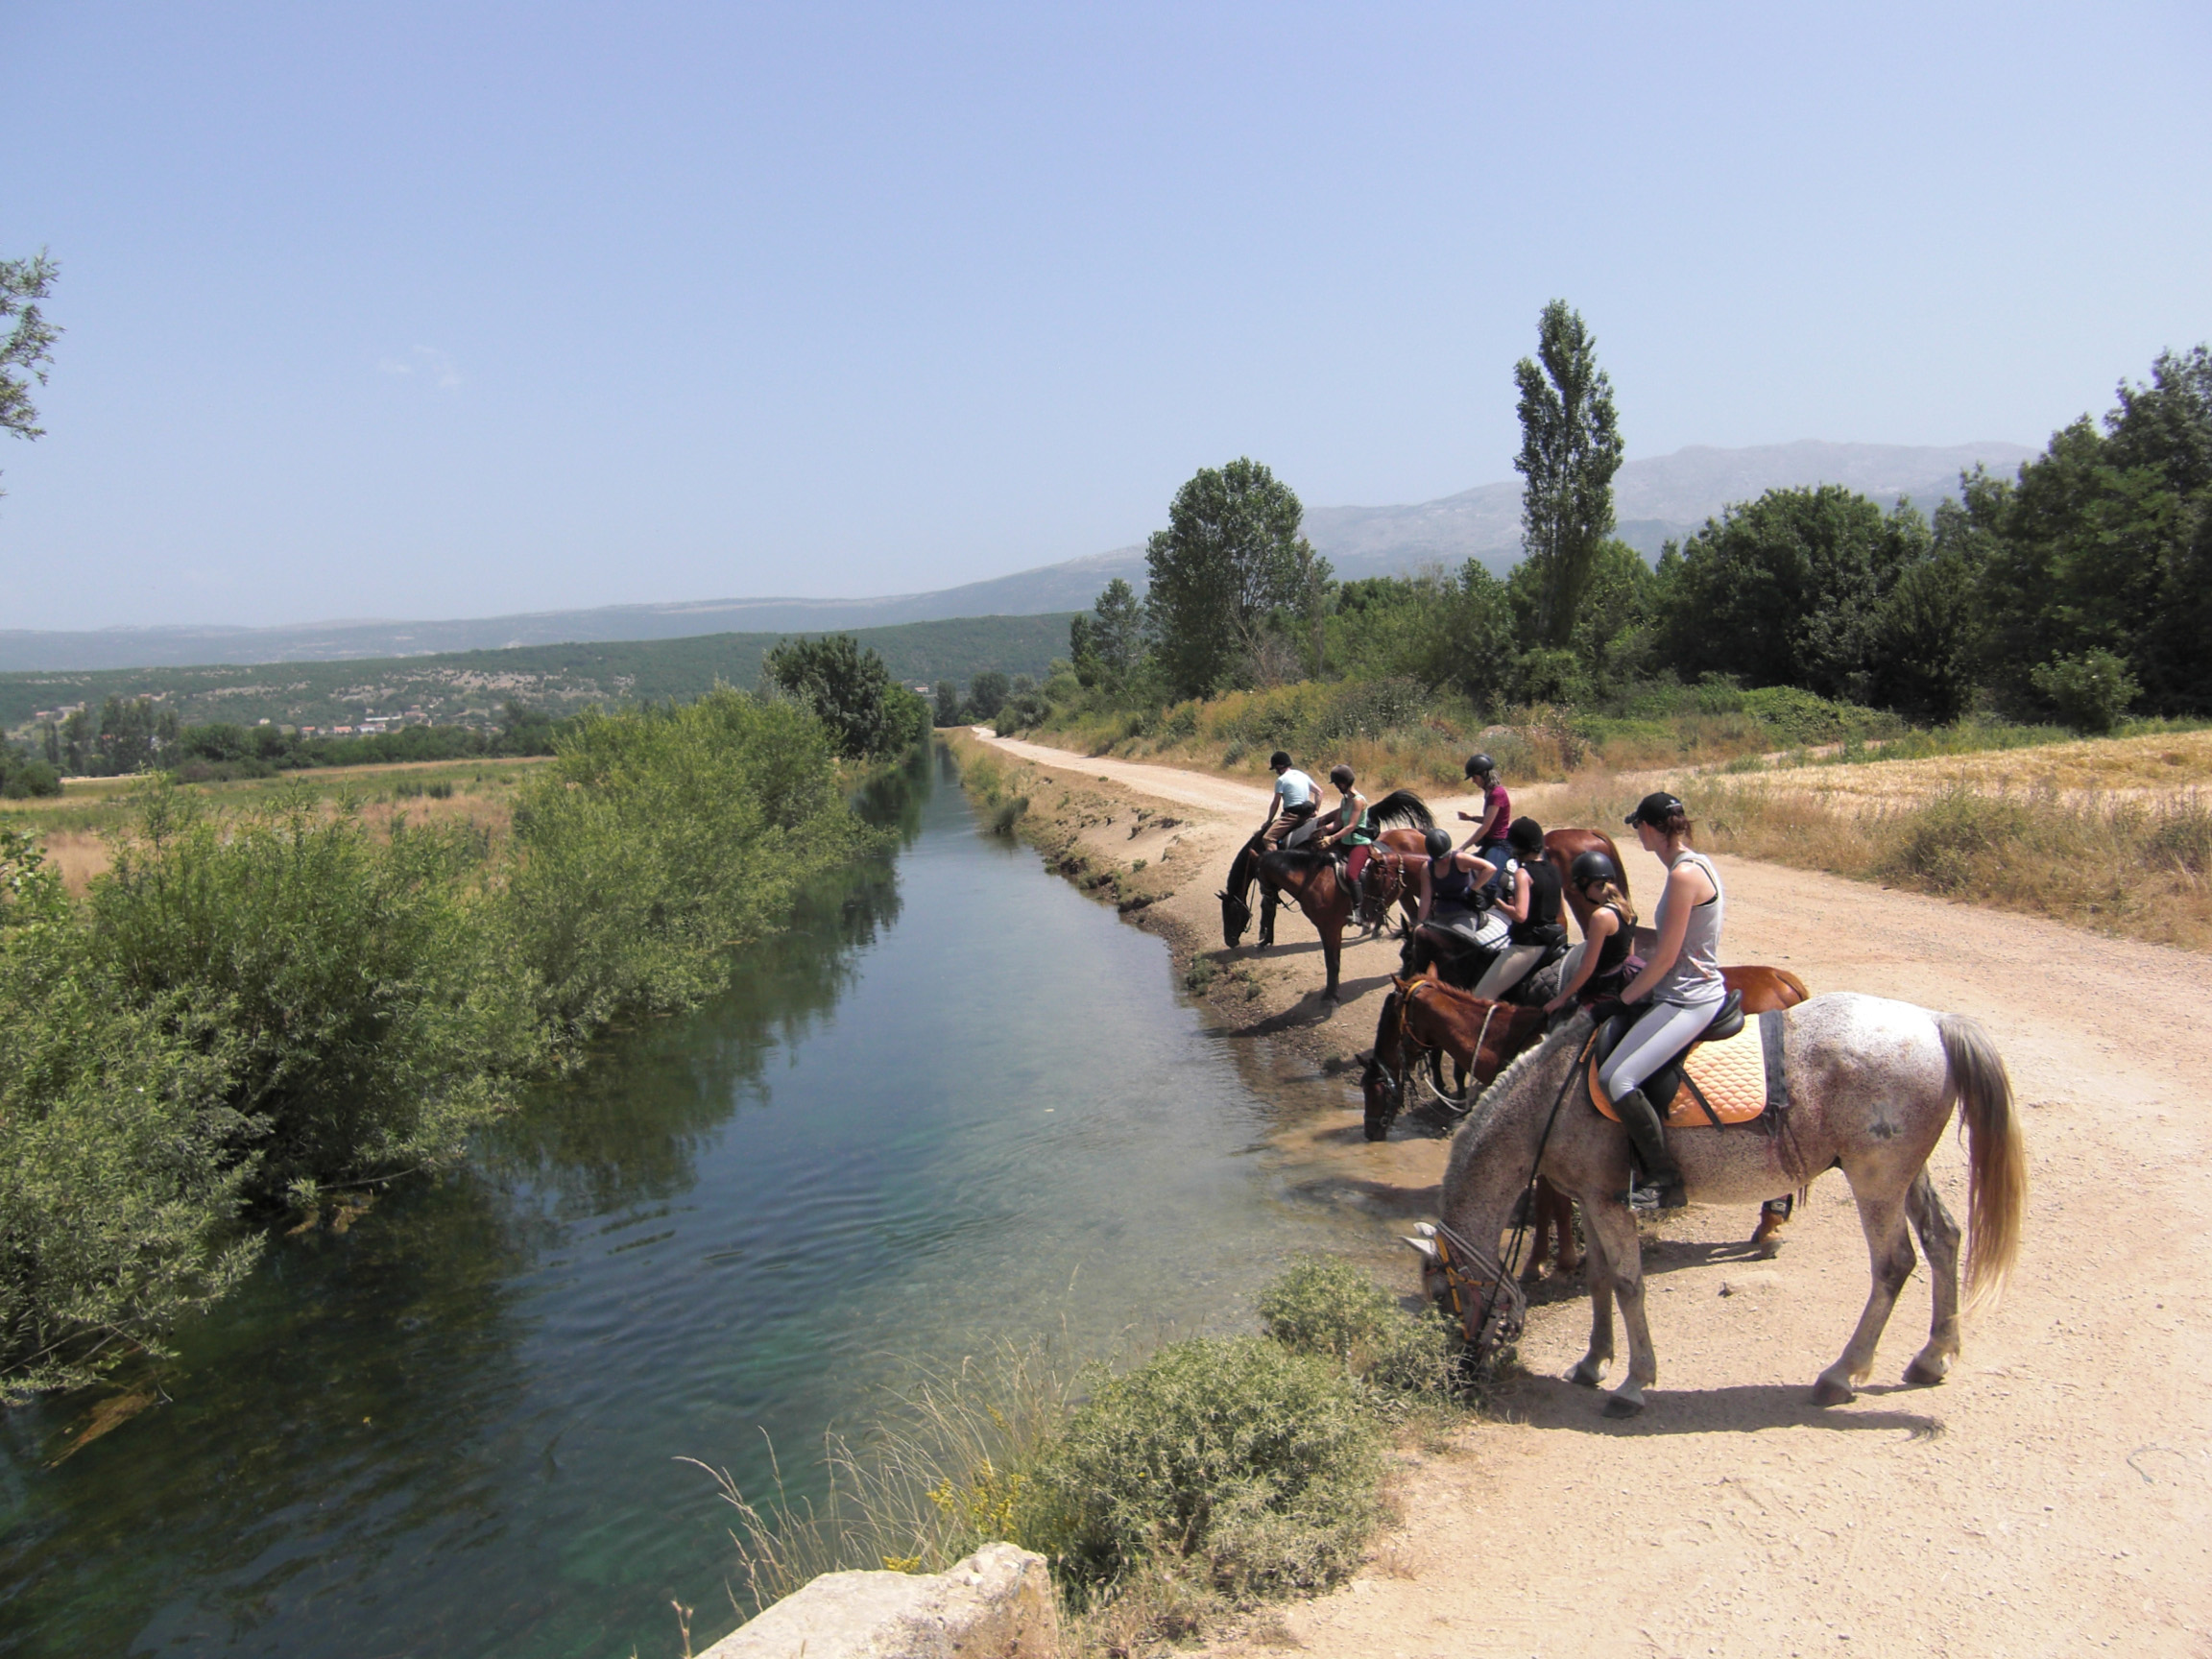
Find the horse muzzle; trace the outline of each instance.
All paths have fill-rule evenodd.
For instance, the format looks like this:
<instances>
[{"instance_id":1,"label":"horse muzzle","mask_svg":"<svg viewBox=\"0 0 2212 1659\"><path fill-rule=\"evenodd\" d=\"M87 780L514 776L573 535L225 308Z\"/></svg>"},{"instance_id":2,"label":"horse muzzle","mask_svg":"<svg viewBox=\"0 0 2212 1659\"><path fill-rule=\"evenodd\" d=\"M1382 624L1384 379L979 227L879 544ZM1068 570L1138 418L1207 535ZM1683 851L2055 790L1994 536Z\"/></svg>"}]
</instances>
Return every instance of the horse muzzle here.
<instances>
[{"instance_id":1,"label":"horse muzzle","mask_svg":"<svg viewBox=\"0 0 2212 1659\"><path fill-rule=\"evenodd\" d=\"M1236 949L1251 921L1251 910L1245 902L1223 891L1218 896L1221 905L1225 948Z\"/></svg>"}]
</instances>

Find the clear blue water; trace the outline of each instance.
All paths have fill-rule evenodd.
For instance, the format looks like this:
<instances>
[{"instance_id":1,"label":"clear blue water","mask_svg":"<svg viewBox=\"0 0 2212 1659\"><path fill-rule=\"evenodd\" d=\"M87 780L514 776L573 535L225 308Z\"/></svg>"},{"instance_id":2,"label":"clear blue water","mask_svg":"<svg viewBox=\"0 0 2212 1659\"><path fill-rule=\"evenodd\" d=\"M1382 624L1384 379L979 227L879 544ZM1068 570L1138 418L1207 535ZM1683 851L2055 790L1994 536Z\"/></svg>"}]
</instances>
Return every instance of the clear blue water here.
<instances>
[{"instance_id":1,"label":"clear blue water","mask_svg":"<svg viewBox=\"0 0 2212 1659\"><path fill-rule=\"evenodd\" d=\"M794 1489L809 1486L826 1429L862 1430L902 1358L945 1360L1063 1327L1076 1348L1104 1352L1120 1334L1247 1325L1253 1291L1292 1250L1371 1241L1372 1224L1282 1147L1285 1125L1321 1112L1353 1123L1342 1086L1258 1076L1173 989L1166 947L1046 873L1032 852L983 835L941 760L876 792L871 810L902 830L902 847L810 907L792 935L749 961L737 990L699 1013L609 1040L588 1070L486 1137L466 1170L395 1190L349 1229L276 1240L248 1289L182 1334L180 1357L157 1370L161 1402L51 1467L95 1399L50 1401L0 1418L0 1654L593 1655L680 1652L671 1599L695 1608L699 1646L731 1628L729 1513L688 1455L765 1490L771 1442Z\"/></svg>"}]
</instances>

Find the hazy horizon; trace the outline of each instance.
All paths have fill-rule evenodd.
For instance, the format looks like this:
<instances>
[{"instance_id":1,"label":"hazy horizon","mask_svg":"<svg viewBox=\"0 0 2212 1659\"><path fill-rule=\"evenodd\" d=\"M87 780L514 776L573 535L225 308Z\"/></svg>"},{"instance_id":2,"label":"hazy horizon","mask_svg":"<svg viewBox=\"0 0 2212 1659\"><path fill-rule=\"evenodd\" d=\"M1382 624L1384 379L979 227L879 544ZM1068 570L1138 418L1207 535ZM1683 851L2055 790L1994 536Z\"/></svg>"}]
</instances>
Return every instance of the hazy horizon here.
<instances>
[{"instance_id":1,"label":"hazy horizon","mask_svg":"<svg viewBox=\"0 0 2212 1659\"><path fill-rule=\"evenodd\" d=\"M477 616L745 595L828 597L931 592L1141 541L1192 469L1249 453L1319 507L1431 502L1513 474L1513 366L1555 295L1584 312L1614 382L1631 456L1798 442L2040 445L2170 349L2212 337L2212 222L2173 205L2212 196L2212 113L2175 64L2205 60L2212 19L2182 5L2136 4L2079 14L1880 6L1822 16L1751 8L1455 8L787 9L392 6L365 15L248 3L210 11L28 0L9 12L14 131L0 258L50 249L62 274L47 314L62 326L37 444L0 443L0 565L11 628L53 630Z\"/></svg>"}]
</instances>

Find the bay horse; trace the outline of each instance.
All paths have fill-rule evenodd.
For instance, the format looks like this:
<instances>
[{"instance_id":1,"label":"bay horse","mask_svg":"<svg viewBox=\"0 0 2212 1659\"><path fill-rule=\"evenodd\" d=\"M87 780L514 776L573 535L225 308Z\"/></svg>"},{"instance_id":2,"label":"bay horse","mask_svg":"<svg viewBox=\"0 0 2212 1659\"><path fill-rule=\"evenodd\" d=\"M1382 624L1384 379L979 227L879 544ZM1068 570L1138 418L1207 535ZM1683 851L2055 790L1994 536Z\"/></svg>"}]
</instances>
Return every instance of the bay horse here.
<instances>
[{"instance_id":1,"label":"bay horse","mask_svg":"<svg viewBox=\"0 0 2212 1659\"><path fill-rule=\"evenodd\" d=\"M1338 1000L1342 933L1358 907L1358 894L1338 877L1335 859L1326 851L1310 847L1267 849L1262 833L1256 833L1238 852L1220 894L1225 947L1236 950L1252 918L1247 896L1256 878L1263 893L1260 946L1272 946L1274 914L1281 895L1290 896L1321 935L1326 972L1325 998ZM1432 826L1432 816L1425 802L1412 791L1400 789L1371 806L1369 817L1379 831L1378 845L1401 854L1423 854L1426 848L1419 829L1387 826ZM1411 916L1414 902L1402 884L1394 897Z\"/></svg>"},{"instance_id":2,"label":"bay horse","mask_svg":"<svg viewBox=\"0 0 2212 1659\"><path fill-rule=\"evenodd\" d=\"M1379 1019L1376 1041L1362 1073L1365 1139L1380 1142L1406 1105L1415 1069L1427 1058L1436 1092L1447 1108L1463 1111L1476 1093L1489 1086L1509 1061L1541 1040L1549 1021L1541 1009L1479 998L1431 977L1395 978ZM1571 1199L1541 1176L1534 1185L1529 1220L1533 1234L1523 1278L1538 1278L1556 1239L1558 1274L1579 1270ZM1811 992L1793 973L1760 964L1722 968L1725 988L1740 995L1745 1016L1791 1007L1808 999ZM1767 1199L1750 1243L1767 1259L1780 1252L1779 1233L1791 1213L1791 1199ZM1441 1058L1448 1053L1455 1061L1460 1096L1456 1106L1442 1090Z\"/></svg>"},{"instance_id":3,"label":"bay horse","mask_svg":"<svg viewBox=\"0 0 2212 1659\"><path fill-rule=\"evenodd\" d=\"M1852 1190L1869 1251L1871 1286L1863 1311L1841 1355L1818 1376L1811 1398L1821 1407L1848 1402L1871 1371L1878 1340L1916 1261L1907 1226L1917 1233L1933 1272L1931 1335L1904 1372L1908 1384L1941 1382L1960 1351L1960 1229L1945 1208L1925 1166L1957 1107L1968 1140L1967 1308L2000 1296L2020 1248L2028 1167L2006 1065L1984 1031L1972 1019L1850 992L1817 997L1784 1013L1783 1064L1790 1104L1778 1133L1671 1126L1668 1137L1695 1204L1754 1203L1780 1188L1799 1189L1840 1167ZM1629 1341L1629 1369L1604 1407L1610 1417L1639 1413L1658 1370L1646 1310L1637 1221L1623 1201L1632 1155L1625 1132L1591 1105L1584 1059L1593 1024L1579 1013L1498 1077L1455 1141L1441 1187L1439 1237L1450 1248L1444 1274L1474 1355L1516 1330L1519 1295L1504 1265L1491 1258L1518 1199L1538 1173L1580 1202L1587 1224L1593 1316L1589 1347L1570 1380L1595 1389L1614 1358L1613 1307L1618 1300Z\"/></svg>"}]
</instances>

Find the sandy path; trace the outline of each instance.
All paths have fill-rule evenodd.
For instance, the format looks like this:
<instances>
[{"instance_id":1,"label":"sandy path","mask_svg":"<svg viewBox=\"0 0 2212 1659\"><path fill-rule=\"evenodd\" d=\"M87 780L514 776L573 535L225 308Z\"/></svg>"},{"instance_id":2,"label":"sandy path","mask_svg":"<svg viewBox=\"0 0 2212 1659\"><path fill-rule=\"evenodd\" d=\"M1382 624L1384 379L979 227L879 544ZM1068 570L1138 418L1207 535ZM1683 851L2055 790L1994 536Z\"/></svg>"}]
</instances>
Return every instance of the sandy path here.
<instances>
[{"instance_id":1,"label":"sandy path","mask_svg":"<svg viewBox=\"0 0 2212 1659\"><path fill-rule=\"evenodd\" d=\"M1449 1455L1414 1460L1401 1486L1404 1520L1358 1579L1219 1651L1302 1647L1332 1655L1552 1655L1606 1647L1637 1653L2069 1654L2104 1648L2212 1656L2212 1011L2206 957L1768 865L1721 858L1731 899L1730 957L1790 965L1817 990L1857 989L1974 1015L1999 1041L2024 1106L2034 1177L2021 1274L2004 1308L1969 1326L1965 1358L1944 1387L1910 1390L1896 1383L1929 1319L1924 1275L1910 1285L1886 1335L1873 1384L1854 1405L1823 1412L1805 1404L1812 1378L1839 1352L1867 1289L1865 1250L1841 1179L1817 1186L1777 1262L1745 1261L1749 1212L1695 1210L1647 1243L1661 1382L1644 1418L1623 1426L1601 1418L1597 1397L1557 1381L1584 1344L1587 1304L1568 1286L1536 1308L1505 1421L1465 1430ZM1028 761L1217 817L1183 830L1198 874L1154 910L1216 945L1218 866L1265 807L1252 786L1190 773L1002 742ZM1247 1030L1291 1031L1344 1052L1366 1045L1393 949L1348 949L1344 978L1358 998L1329 1021L1296 997L1320 979L1310 929L1289 910ZM1379 1228L1432 1207L1445 1143L1413 1137L1367 1147L1350 1118L1314 1132L1342 1162L1346 1186L1375 1192ZM1949 1203L1962 1216L1964 1181L1955 1140L1936 1163Z\"/></svg>"}]
</instances>

